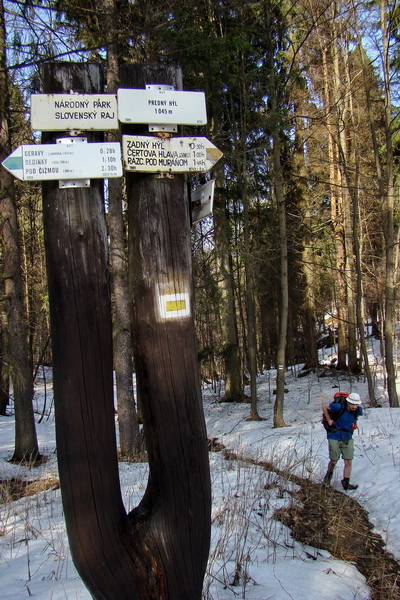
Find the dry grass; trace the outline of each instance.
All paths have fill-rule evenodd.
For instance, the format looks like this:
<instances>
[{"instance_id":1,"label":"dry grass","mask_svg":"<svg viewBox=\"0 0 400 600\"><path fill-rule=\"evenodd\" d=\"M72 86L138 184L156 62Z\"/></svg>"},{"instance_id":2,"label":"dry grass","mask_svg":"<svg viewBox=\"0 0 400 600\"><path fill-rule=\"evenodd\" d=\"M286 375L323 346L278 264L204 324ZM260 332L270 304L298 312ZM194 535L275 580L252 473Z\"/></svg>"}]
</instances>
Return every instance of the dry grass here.
<instances>
[{"instance_id":1,"label":"dry grass","mask_svg":"<svg viewBox=\"0 0 400 600\"><path fill-rule=\"evenodd\" d=\"M38 480L28 481L15 478L4 480L0 480L0 504L6 504L27 496L32 496L40 492L51 489L57 489L59 486L59 479L54 477L50 477L43 480Z\"/></svg>"},{"instance_id":2,"label":"dry grass","mask_svg":"<svg viewBox=\"0 0 400 600\"><path fill-rule=\"evenodd\" d=\"M263 467L269 474L274 473L282 480L295 485L292 491L285 484L285 491L290 493L291 499L287 505L274 513L273 518L288 526L295 540L303 544L328 551L334 558L355 564L360 573L364 575L372 593L371 600L400 600L400 566L393 556L385 550L385 544L381 537L373 531L373 525L369 522L367 512L351 496L321 484L313 483L310 479L292 475L292 469L278 469L270 462L246 459L231 452L223 450L226 459L232 461L237 460ZM268 486L265 486L265 496L269 494ZM272 486L276 485L276 481L272 481Z\"/></svg>"},{"instance_id":3,"label":"dry grass","mask_svg":"<svg viewBox=\"0 0 400 600\"><path fill-rule=\"evenodd\" d=\"M267 562L274 562L281 523L290 529L294 539L305 545L326 550L335 558L355 564L360 572L365 576L372 593L372 600L400 600L400 566L386 550L383 540L374 532L365 511L350 495L313 483L309 479L292 475L290 466L285 470L276 469L272 463L247 459L229 452L215 439L209 441L210 450L223 451L226 462L222 470L224 500L217 503L212 517L217 535L209 561L209 570L206 577L204 598L211 598L210 587L213 581L218 581L231 591L235 597L246 597L248 586L255 584L250 575L253 552L262 545ZM9 504L18 499L60 487L57 477L50 476L46 479L26 481L20 479L0 480L0 504ZM47 546L57 558L57 568L56 579L60 577L67 553L63 535L56 533L48 534ZM39 537L42 514L38 516L39 525L32 522L32 510L28 506L25 526L27 547L31 536ZM285 546L290 553L291 544L290 532L285 529ZM50 502L46 507L50 521L53 517L53 506ZM280 509L273 514L270 507L276 505L276 498L280 499ZM31 562L28 554L27 563L28 577L30 581ZM9 529L14 526L10 519Z\"/></svg>"},{"instance_id":4,"label":"dry grass","mask_svg":"<svg viewBox=\"0 0 400 600\"><path fill-rule=\"evenodd\" d=\"M290 528L295 539L305 544L327 550L336 558L355 564L357 568L366 578L367 585L371 588L374 600L400 600L400 565L385 549L385 545L381 537L372 531L373 527L368 519L366 511L351 497L334 489L304 480L299 491L293 494L293 501L290 506L276 512L274 516Z\"/></svg>"}]
</instances>

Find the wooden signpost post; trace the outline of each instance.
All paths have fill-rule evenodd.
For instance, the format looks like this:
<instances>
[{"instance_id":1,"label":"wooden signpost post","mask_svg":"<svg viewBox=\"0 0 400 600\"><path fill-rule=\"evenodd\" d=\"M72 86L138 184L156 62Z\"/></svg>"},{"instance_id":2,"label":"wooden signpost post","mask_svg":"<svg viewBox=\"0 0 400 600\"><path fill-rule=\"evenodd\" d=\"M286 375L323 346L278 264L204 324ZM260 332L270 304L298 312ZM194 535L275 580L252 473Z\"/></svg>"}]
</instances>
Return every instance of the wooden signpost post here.
<instances>
[{"instance_id":1,"label":"wooden signpost post","mask_svg":"<svg viewBox=\"0 0 400 600\"><path fill-rule=\"evenodd\" d=\"M118 473L114 414L111 309L102 178L122 176L121 153L119 143L104 143L96 129L116 126L114 98L104 98L99 67L93 64L51 63L43 65L44 93L33 101L33 126L43 130L43 144L21 146L2 162L3 166L21 180L43 180L43 208L53 352L53 376L56 417L57 452L64 511L73 561L86 585L96 600L200 600L209 549L211 521L211 493L206 432L203 414L194 327L190 232L190 210L185 173L208 171L223 154L204 137L150 137L142 124L152 117L151 132L156 133L183 123L203 124L206 120L204 94L172 91L181 87L181 73L175 68L125 64L121 79L126 90L120 94L118 109L125 123L123 147L129 218L129 256L137 385L139 390L150 473L147 489L138 507L127 514L122 501ZM198 193L197 207L212 204L213 184ZM60 138L61 125L71 136ZM81 94L67 94L76 88ZM136 104L144 105L141 114Z\"/></svg>"},{"instance_id":2,"label":"wooden signpost post","mask_svg":"<svg viewBox=\"0 0 400 600\"><path fill-rule=\"evenodd\" d=\"M55 401L57 454L62 498L70 548L74 563L83 581L94 598L103 600L140 598L135 582L136 578L134 540L131 536L131 526L122 501L118 470L113 390L113 371L111 305L108 271L107 236L104 209L103 180L94 178L89 187L60 188L58 180L43 182L43 206L52 342L54 397ZM103 90L100 66L93 64L50 63L43 65L44 92L64 93L72 89L82 89L89 94L97 94ZM43 142L53 145L60 132L43 134ZM87 133L88 143L100 141L100 133Z\"/></svg>"},{"instance_id":3,"label":"wooden signpost post","mask_svg":"<svg viewBox=\"0 0 400 600\"><path fill-rule=\"evenodd\" d=\"M144 423L151 478L143 506L139 506L138 517L145 508L147 513L142 523L143 541L147 547L147 538L154 541L156 552L150 564L156 565L165 583L166 589L143 590L143 598L200 600L209 551L211 498L207 443L202 404L194 326L190 226L190 206L185 175L169 164L166 169L157 168L155 172L126 171L126 184L128 201L130 285L134 306L134 330L135 362ZM170 84L177 90L182 86L180 70L170 67L151 68L145 65L125 65L121 75L121 85L126 88L144 88L149 83ZM148 126L127 124L123 126L125 141L148 135ZM158 138L159 147L171 147L175 142ZM132 103L131 113L134 120L135 107Z\"/></svg>"}]
</instances>

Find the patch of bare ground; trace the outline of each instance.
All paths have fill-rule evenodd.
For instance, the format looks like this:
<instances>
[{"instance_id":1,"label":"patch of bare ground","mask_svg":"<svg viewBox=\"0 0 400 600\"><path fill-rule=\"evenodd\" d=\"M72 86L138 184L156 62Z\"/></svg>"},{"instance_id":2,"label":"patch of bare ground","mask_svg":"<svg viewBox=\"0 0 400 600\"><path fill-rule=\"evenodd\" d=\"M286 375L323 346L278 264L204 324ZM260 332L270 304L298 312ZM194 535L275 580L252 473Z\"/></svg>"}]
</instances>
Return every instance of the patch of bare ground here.
<instances>
[{"instance_id":1,"label":"patch of bare ground","mask_svg":"<svg viewBox=\"0 0 400 600\"><path fill-rule=\"evenodd\" d=\"M400 600L400 565L386 549L382 537L373 531L373 525L369 522L367 513L349 493L344 493L334 489L288 473L275 468L272 464L243 458L225 450L224 455L230 460L239 459L275 472L298 485L300 489L292 494L293 502L287 507L276 511L274 517L290 528L294 539L301 543L328 551L334 558L353 563L364 576L372 593L371 600Z\"/></svg>"}]
</instances>

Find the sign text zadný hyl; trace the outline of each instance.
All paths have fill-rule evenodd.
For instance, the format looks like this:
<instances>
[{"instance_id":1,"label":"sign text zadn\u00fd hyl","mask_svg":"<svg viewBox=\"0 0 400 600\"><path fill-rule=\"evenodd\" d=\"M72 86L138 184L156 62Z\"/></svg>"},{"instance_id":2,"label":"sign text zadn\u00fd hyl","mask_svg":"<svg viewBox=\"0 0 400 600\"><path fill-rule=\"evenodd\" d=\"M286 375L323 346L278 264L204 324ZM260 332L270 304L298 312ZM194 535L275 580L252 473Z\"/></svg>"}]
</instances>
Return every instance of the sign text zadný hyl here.
<instances>
[{"instance_id":1,"label":"sign text zadn\u00fd hyl","mask_svg":"<svg viewBox=\"0 0 400 600\"><path fill-rule=\"evenodd\" d=\"M122 139L124 168L128 171L147 172L166 172L177 173L208 172L222 156L222 152L207 139L203 137L171 138L164 139L147 136L134 136L125 135Z\"/></svg>"}]
</instances>

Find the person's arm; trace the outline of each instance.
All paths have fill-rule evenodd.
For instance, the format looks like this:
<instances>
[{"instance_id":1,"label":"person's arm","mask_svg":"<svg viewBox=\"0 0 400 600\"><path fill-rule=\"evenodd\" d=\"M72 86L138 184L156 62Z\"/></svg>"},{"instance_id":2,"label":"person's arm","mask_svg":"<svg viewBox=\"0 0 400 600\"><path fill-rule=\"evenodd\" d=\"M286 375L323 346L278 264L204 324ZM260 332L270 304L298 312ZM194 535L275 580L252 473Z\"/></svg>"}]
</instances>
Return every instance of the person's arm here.
<instances>
[{"instance_id":1,"label":"person's arm","mask_svg":"<svg viewBox=\"0 0 400 600\"><path fill-rule=\"evenodd\" d=\"M323 413L324 414L329 425L330 426L332 426L334 423L329 413L329 408L330 404L328 403L322 405L322 409Z\"/></svg>"}]
</instances>

